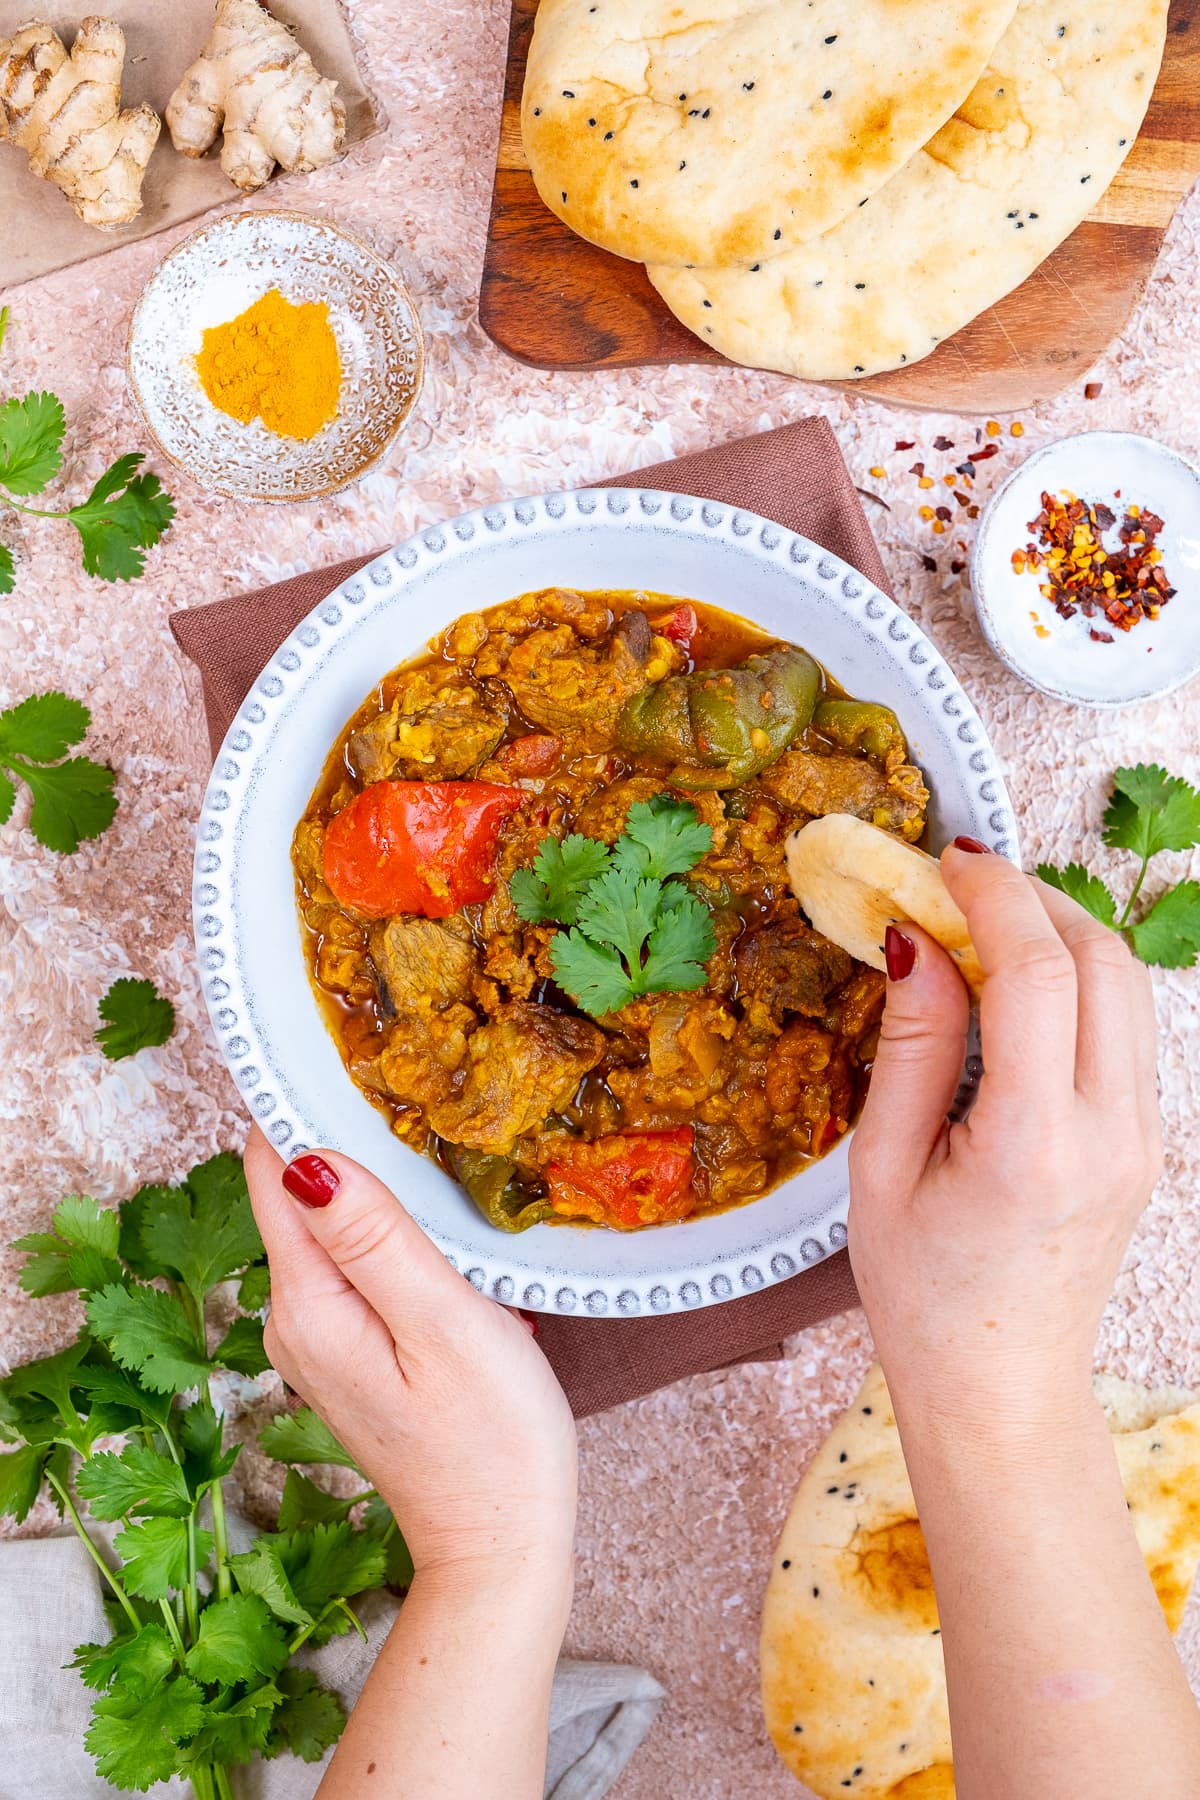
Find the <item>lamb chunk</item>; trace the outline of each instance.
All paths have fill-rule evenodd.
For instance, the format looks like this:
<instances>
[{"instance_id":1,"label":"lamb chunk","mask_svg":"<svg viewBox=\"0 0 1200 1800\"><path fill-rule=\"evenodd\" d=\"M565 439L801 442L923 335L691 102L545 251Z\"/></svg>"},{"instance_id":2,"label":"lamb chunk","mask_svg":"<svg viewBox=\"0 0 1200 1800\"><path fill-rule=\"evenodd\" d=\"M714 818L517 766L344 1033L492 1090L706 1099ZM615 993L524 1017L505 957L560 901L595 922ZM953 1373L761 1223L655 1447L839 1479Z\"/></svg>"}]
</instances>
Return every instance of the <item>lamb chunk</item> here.
<instances>
[{"instance_id":1,"label":"lamb chunk","mask_svg":"<svg viewBox=\"0 0 1200 1800\"><path fill-rule=\"evenodd\" d=\"M606 1044L601 1030L581 1019L535 1003L509 1002L473 1035L468 1045L463 1086L453 1097L430 1109L429 1118L433 1130L446 1141L500 1156L510 1154L517 1140L540 1129L550 1115L568 1104L582 1079L601 1060Z\"/></svg>"},{"instance_id":2,"label":"lamb chunk","mask_svg":"<svg viewBox=\"0 0 1200 1800\"><path fill-rule=\"evenodd\" d=\"M698 1123L695 1128L695 1147L697 1159L708 1172L708 1203L713 1207L731 1205L747 1200L765 1189L769 1176L768 1164L734 1122Z\"/></svg>"},{"instance_id":3,"label":"lamb chunk","mask_svg":"<svg viewBox=\"0 0 1200 1800\"><path fill-rule=\"evenodd\" d=\"M929 796L920 770L905 761L902 749L890 754L885 768L865 758L840 753L818 754L800 748L787 751L760 779L763 787L792 811L816 817L834 813L847 813L900 835L905 841L916 842L923 833Z\"/></svg>"},{"instance_id":4,"label":"lamb chunk","mask_svg":"<svg viewBox=\"0 0 1200 1800\"><path fill-rule=\"evenodd\" d=\"M740 998L745 1002L747 1021L758 1030L778 1030L786 1013L798 1013L814 1019L825 1016L829 995L852 976L855 967L849 955L794 917L778 920L753 930L738 941L733 952Z\"/></svg>"},{"instance_id":5,"label":"lamb chunk","mask_svg":"<svg viewBox=\"0 0 1200 1800\"><path fill-rule=\"evenodd\" d=\"M840 1037L857 1046L877 1031L881 1021L886 994L886 979L881 972L863 966L833 1000L826 1024Z\"/></svg>"},{"instance_id":6,"label":"lamb chunk","mask_svg":"<svg viewBox=\"0 0 1200 1800\"><path fill-rule=\"evenodd\" d=\"M426 994L438 1006L469 1000L471 980L476 964L476 951L469 938L454 929L454 922L427 919L414 915L403 915L372 926L369 938L371 956L380 977L381 999L394 1016L405 1014Z\"/></svg>"},{"instance_id":7,"label":"lamb chunk","mask_svg":"<svg viewBox=\"0 0 1200 1800\"><path fill-rule=\"evenodd\" d=\"M430 996L423 996L397 1021L379 1058L379 1075L386 1093L425 1112L450 1098L455 1089L455 1079L466 1058L469 1038L476 1024L476 1016L469 1006L458 1003L439 1008Z\"/></svg>"},{"instance_id":8,"label":"lamb chunk","mask_svg":"<svg viewBox=\"0 0 1200 1800\"><path fill-rule=\"evenodd\" d=\"M533 724L554 731L580 735L583 727L590 741L611 742L615 721L626 701L653 679L660 679L670 671L670 660L657 650L645 614L637 610L624 613L603 650L585 644L571 626L563 624L532 632L510 650L502 673L522 714Z\"/></svg>"},{"instance_id":9,"label":"lamb chunk","mask_svg":"<svg viewBox=\"0 0 1200 1800\"><path fill-rule=\"evenodd\" d=\"M478 684L460 670L435 665L416 669L404 680L389 709L351 734L348 746L349 760L364 785L391 778L447 779L469 774L492 753L504 735L506 724L504 714L488 706Z\"/></svg>"}]
</instances>

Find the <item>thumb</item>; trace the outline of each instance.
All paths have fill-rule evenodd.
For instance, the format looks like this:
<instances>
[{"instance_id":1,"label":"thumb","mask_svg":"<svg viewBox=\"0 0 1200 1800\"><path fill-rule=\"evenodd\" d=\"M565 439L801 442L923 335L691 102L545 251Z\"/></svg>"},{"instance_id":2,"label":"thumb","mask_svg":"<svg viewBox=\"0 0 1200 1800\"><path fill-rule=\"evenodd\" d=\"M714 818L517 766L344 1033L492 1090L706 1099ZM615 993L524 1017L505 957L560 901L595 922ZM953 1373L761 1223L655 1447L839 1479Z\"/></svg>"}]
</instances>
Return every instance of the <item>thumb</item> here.
<instances>
[{"instance_id":1,"label":"thumb","mask_svg":"<svg viewBox=\"0 0 1200 1800\"><path fill-rule=\"evenodd\" d=\"M851 1144L851 1180L885 1181L888 1187L914 1188L928 1162L961 1079L969 1014L968 993L949 956L925 933L907 921L902 928L888 927L888 994L867 1100Z\"/></svg>"},{"instance_id":2,"label":"thumb","mask_svg":"<svg viewBox=\"0 0 1200 1800\"><path fill-rule=\"evenodd\" d=\"M353 1287L381 1317L401 1344L429 1334L440 1336L447 1314L462 1305L465 1284L384 1183L348 1156L328 1149L299 1155L281 1171L280 1181L312 1236Z\"/></svg>"}]
</instances>

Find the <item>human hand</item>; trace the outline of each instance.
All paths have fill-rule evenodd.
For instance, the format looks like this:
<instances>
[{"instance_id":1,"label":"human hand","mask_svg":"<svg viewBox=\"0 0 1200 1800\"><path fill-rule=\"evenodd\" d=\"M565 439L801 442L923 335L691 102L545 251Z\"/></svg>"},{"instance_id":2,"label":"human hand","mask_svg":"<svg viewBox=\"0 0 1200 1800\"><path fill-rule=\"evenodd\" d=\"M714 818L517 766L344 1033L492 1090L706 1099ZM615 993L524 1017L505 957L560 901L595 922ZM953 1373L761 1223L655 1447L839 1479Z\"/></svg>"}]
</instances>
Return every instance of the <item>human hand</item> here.
<instances>
[{"instance_id":1,"label":"human hand","mask_svg":"<svg viewBox=\"0 0 1200 1800\"><path fill-rule=\"evenodd\" d=\"M944 1119L960 1079L968 1014L968 996L948 956L919 929L888 930L889 987L878 1055L866 1107L851 1144L850 1253L878 1350L898 1405L911 1395L948 1418L978 1416L983 1404L994 1418L1054 1420L1070 1397L1089 1393L1096 1330L1130 1235L1158 1177L1161 1155L1155 1072L1155 1021L1149 976L1119 940L1073 901L1001 859L951 846L941 860L947 887L965 915L986 976L980 1018L985 1075L968 1119L950 1127Z\"/></svg>"},{"instance_id":2,"label":"human hand","mask_svg":"<svg viewBox=\"0 0 1200 1800\"><path fill-rule=\"evenodd\" d=\"M273 1300L265 1334L266 1353L286 1382L323 1417L387 1501L404 1533L418 1577L478 1581L530 1569L543 1591L568 1602L576 1499L576 1449L573 1417L553 1374L522 1320L476 1292L452 1268L383 1184L346 1156L325 1150L285 1166L257 1128L247 1146L245 1165L250 1197L269 1257Z\"/></svg>"}]
</instances>

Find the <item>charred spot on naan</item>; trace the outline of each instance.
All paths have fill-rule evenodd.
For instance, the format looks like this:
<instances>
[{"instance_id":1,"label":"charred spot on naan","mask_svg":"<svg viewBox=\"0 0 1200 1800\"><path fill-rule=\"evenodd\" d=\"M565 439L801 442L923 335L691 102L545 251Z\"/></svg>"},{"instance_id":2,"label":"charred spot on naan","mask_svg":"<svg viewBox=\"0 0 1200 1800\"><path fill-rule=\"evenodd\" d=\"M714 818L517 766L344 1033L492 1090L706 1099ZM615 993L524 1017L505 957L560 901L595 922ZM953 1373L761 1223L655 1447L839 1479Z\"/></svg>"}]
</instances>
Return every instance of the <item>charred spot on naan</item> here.
<instances>
[{"instance_id":1,"label":"charred spot on naan","mask_svg":"<svg viewBox=\"0 0 1200 1800\"><path fill-rule=\"evenodd\" d=\"M886 1624L933 1631L939 1627L932 1572L922 1530L916 1517L900 1518L875 1529L857 1531L842 1559L846 1584L868 1611L878 1614Z\"/></svg>"}]
</instances>

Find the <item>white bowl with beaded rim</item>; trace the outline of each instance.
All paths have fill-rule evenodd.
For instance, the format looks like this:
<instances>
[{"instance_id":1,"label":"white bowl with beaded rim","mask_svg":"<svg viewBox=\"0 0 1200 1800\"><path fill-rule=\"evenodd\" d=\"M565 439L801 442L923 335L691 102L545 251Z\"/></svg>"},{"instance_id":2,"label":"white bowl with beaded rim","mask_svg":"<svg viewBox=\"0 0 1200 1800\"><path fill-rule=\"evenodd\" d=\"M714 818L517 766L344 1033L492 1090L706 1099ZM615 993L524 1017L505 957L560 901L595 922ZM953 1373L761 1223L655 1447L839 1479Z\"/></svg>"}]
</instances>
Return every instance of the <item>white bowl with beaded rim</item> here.
<instances>
[{"instance_id":1,"label":"white bowl with beaded rim","mask_svg":"<svg viewBox=\"0 0 1200 1800\"><path fill-rule=\"evenodd\" d=\"M437 1164L403 1145L351 1081L318 1009L303 955L290 856L290 839L336 736L381 675L413 656L458 616L544 586L647 590L709 602L809 649L849 691L894 707L931 787L930 841L936 848L958 833L974 835L999 854L1017 855L1016 831L1008 795L981 721L937 650L896 604L837 556L774 523L725 505L651 490L622 488L561 493L500 503L421 531L330 593L279 647L241 705L215 763L199 819L194 886L194 926L202 983L219 1045L248 1109L283 1156L324 1145L352 1155L376 1172L477 1289L530 1310L612 1318L665 1314L731 1299L795 1275L846 1245L849 1147L844 1139L822 1160L743 1207L635 1233L543 1224L513 1236L496 1231ZM977 1078L978 1064L968 1058L964 1082Z\"/></svg>"}]
</instances>

